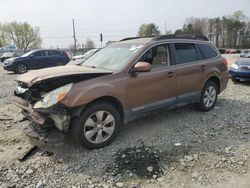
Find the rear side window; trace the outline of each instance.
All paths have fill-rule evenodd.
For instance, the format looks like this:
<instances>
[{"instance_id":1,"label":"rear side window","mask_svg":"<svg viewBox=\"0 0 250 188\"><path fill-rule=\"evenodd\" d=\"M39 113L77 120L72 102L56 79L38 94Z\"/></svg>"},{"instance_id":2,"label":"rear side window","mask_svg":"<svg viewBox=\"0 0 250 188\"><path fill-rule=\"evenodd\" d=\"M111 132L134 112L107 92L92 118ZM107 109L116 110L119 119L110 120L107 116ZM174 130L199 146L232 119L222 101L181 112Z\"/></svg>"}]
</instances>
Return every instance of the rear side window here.
<instances>
[{"instance_id":1,"label":"rear side window","mask_svg":"<svg viewBox=\"0 0 250 188\"><path fill-rule=\"evenodd\" d=\"M218 55L214 49L210 46L205 44L198 44L200 50L203 57L203 59L210 59L216 57Z\"/></svg>"},{"instance_id":2,"label":"rear side window","mask_svg":"<svg viewBox=\"0 0 250 188\"><path fill-rule=\"evenodd\" d=\"M191 62L196 61L198 61L198 56L195 45L191 43L177 43L175 44L176 58L176 63L179 64Z\"/></svg>"},{"instance_id":3,"label":"rear side window","mask_svg":"<svg viewBox=\"0 0 250 188\"><path fill-rule=\"evenodd\" d=\"M45 56L45 51L38 51L34 53L33 54L34 57L38 57Z\"/></svg>"},{"instance_id":4,"label":"rear side window","mask_svg":"<svg viewBox=\"0 0 250 188\"><path fill-rule=\"evenodd\" d=\"M50 51L50 53L51 56L59 55L61 52L59 51L55 51L54 50Z\"/></svg>"}]
</instances>

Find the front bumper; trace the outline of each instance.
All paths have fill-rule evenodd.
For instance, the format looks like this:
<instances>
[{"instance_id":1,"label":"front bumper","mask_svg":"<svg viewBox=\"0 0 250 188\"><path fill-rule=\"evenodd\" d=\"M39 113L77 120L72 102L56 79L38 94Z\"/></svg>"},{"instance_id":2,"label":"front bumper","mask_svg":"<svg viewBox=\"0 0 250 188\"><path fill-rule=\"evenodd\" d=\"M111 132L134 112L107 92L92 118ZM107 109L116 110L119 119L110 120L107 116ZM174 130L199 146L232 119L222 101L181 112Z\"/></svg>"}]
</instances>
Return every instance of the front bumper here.
<instances>
[{"instance_id":1,"label":"front bumper","mask_svg":"<svg viewBox=\"0 0 250 188\"><path fill-rule=\"evenodd\" d=\"M12 63L8 63L8 64L3 63L3 66L4 70L10 71L14 71L15 69L15 68Z\"/></svg>"},{"instance_id":2,"label":"front bumper","mask_svg":"<svg viewBox=\"0 0 250 188\"><path fill-rule=\"evenodd\" d=\"M250 81L250 70L248 71L249 70L234 69L230 68L229 71L230 76L234 78L235 79Z\"/></svg>"},{"instance_id":3,"label":"front bumper","mask_svg":"<svg viewBox=\"0 0 250 188\"><path fill-rule=\"evenodd\" d=\"M61 131L66 132L69 130L69 126L71 117L68 112L67 108L61 104L57 104L47 109L34 109L30 103L28 101L16 96L12 98L11 102L22 109L22 113L27 119L31 120L35 124L38 129L43 130L47 129L54 126L58 128Z\"/></svg>"}]
</instances>

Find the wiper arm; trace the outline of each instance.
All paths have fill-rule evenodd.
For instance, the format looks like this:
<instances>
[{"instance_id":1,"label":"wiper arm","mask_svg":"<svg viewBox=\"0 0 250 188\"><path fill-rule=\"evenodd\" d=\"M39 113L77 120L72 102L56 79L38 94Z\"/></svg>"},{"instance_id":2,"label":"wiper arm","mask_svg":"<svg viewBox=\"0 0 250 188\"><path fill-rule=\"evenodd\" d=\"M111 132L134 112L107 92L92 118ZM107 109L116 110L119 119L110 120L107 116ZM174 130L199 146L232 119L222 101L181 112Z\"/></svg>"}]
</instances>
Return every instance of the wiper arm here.
<instances>
[{"instance_id":1,"label":"wiper arm","mask_svg":"<svg viewBox=\"0 0 250 188\"><path fill-rule=\"evenodd\" d=\"M93 68L97 68L94 66L83 65L83 66Z\"/></svg>"}]
</instances>

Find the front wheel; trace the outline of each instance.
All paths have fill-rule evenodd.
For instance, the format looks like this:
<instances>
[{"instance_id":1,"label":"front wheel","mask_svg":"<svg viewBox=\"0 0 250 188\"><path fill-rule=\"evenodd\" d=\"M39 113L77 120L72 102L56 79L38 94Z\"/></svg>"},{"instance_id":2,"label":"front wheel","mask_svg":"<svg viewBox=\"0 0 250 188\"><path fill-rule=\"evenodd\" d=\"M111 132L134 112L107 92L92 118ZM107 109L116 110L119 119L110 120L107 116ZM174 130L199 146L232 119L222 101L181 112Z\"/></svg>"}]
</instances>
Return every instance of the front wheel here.
<instances>
[{"instance_id":1,"label":"front wheel","mask_svg":"<svg viewBox=\"0 0 250 188\"><path fill-rule=\"evenodd\" d=\"M209 111L213 109L216 103L217 99L218 92L218 88L215 82L211 81L208 81L203 88L201 94L200 101L197 105L198 109L202 111Z\"/></svg>"},{"instance_id":2,"label":"front wheel","mask_svg":"<svg viewBox=\"0 0 250 188\"><path fill-rule=\"evenodd\" d=\"M78 145L81 145L89 149L96 149L104 147L110 144L118 133L121 125L121 118L119 113L116 108L112 105L108 103L104 102L95 103L87 107L84 111L81 116L73 120L71 127L71 131L73 138Z\"/></svg>"},{"instance_id":3,"label":"front wheel","mask_svg":"<svg viewBox=\"0 0 250 188\"><path fill-rule=\"evenodd\" d=\"M18 64L20 65L17 65L15 72L19 74L22 74L27 72L28 70L28 69L27 65L23 64Z\"/></svg>"}]
</instances>

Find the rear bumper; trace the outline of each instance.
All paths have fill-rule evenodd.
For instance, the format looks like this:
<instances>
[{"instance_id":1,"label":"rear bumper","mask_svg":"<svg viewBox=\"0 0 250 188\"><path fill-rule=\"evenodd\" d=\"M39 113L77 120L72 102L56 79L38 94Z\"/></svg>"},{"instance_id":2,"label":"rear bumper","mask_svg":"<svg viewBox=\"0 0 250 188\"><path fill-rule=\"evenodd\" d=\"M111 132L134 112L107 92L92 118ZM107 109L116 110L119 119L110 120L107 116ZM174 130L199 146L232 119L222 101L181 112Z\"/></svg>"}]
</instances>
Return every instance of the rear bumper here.
<instances>
[{"instance_id":1,"label":"rear bumper","mask_svg":"<svg viewBox=\"0 0 250 188\"><path fill-rule=\"evenodd\" d=\"M221 85L220 89L220 93L226 89L229 79L229 77L228 72L223 72L223 74L220 80Z\"/></svg>"},{"instance_id":2,"label":"rear bumper","mask_svg":"<svg viewBox=\"0 0 250 188\"><path fill-rule=\"evenodd\" d=\"M249 81L250 79L250 70L248 71L245 70L229 69L229 72L230 76L236 79L246 80Z\"/></svg>"}]
</instances>

